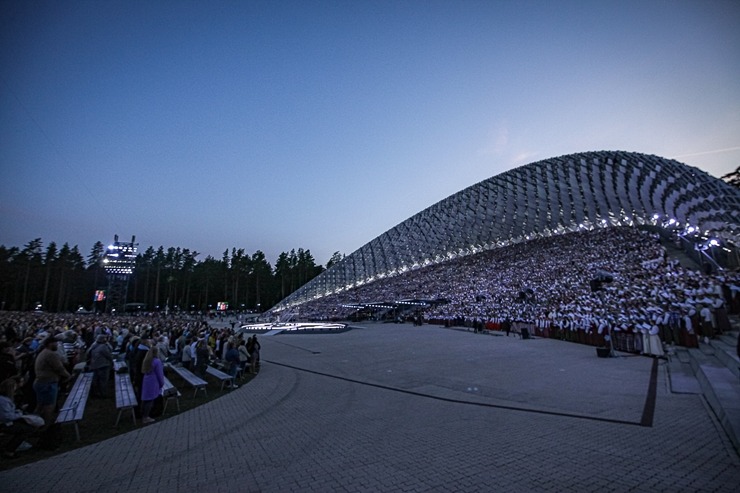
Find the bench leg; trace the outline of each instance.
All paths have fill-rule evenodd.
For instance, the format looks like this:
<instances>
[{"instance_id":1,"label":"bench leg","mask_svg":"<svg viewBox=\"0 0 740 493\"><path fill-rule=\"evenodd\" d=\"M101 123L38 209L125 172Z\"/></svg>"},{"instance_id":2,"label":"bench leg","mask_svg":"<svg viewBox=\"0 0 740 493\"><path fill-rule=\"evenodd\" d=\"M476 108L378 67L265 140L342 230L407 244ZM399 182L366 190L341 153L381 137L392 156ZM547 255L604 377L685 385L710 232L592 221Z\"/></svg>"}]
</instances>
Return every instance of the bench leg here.
<instances>
[{"instance_id":1,"label":"bench leg","mask_svg":"<svg viewBox=\"0 0 740 493\"><path fill-rule=\"evenodd\" d=\"M171 398L172 397L167 397L169 398L165 398L165 402L164 402L162 414L164 415L166 412L167 407L168 403Z\"/></svg>"},{"instance_id":2,"label":"bench leg","mask_svg":"<svg viewBox=\"0 0 740 493\"><path fill-rule=\"evenodd\" d=\"M135 408L133 407L131 407L132 417L134 426L136 426L137 422L136 424Z\"/></svg>"},{"instance_id":3,"label":"bench leg","mask_svg":"<svg viewBox=\"0 0 740 493\"><path fill-rule=\"evenodd\" d=\"M180 413L179 397L176 397L176 405L178 413Z\"/></svg>"},{"instance_id":4,"label":"bench leg","mask_svg":"<svg viewBox=\"0 0 740 493\"><path fill-rule=\"evenodd\" d=\"M120 409L115 423L115 427L118 427L119 423L123 410L124 409Z\"/></svg>"},{"instance_id":5,"label":"bench leg","mask_svg":"<svg viewBox=\"0 0 740 493\"><path fill-rule=\"evenodd\" d=\"M76 439L79 443L80 439L81 441L80 436L78 424L78 421L75 421L74 424L75 431L76 435Z\"/></svg>"}]
</instances>

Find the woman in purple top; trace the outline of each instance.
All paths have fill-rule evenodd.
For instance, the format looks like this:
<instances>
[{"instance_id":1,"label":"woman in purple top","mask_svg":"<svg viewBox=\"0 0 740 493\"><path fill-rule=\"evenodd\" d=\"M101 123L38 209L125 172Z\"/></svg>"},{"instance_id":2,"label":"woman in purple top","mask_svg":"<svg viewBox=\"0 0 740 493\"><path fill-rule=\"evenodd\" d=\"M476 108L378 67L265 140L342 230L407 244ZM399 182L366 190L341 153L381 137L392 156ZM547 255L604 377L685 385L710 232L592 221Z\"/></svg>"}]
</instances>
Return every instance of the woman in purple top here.
<instances>
[{"instance_id":1,"label":"woman in purple top","mask_svg":"<svg viewBox=\"0 0 740 493\"><path fill-rule=\"evenodd\" d=\"M155 399L160 395L164 384L164 376L162 363L158 356L158 349L154 345L148 352L144 359L142 367L143 378L141 400L142 398L142 420L143 424L148 424L154 422L154 419L149 416Z\"/></svg>"}]
</instances>

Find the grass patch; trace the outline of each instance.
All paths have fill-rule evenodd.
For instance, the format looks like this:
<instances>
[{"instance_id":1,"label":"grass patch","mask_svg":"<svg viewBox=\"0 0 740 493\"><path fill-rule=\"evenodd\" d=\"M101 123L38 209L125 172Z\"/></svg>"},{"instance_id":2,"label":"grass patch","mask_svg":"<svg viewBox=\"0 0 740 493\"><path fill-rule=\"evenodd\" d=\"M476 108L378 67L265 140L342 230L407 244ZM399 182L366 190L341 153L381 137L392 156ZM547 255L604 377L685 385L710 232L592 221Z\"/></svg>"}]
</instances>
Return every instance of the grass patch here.
<instances>
[{"instance_id":1,"label":"grass patch","mask_svg":"<svg viewBox=\"0 0 740 493\"><path fill-rule=\"evenodd\" d=\"M114 427L118 412L115 405L115 390L112 377L108 389L108 398L104 399L89 398L87 404L83 420L79 423L80 441L76 440L73 423L62 425L62 442L60 448L54 451L41 450L34 447L26 451L16 453L16 457L12 459L0 458L0 471L7 470L22 465L38 461L111 438L143 427L139 418L134 426L130 410L123 411L118 427ZM155 419L158 422L188 411L222 396L233 391L228 389L220 390L221 382L207 374L205 380L209 382L206 397L202 391L193 399L194 390L175 372L165 368L165 375L181 393L179 414L175 400L170 401L164 414ZM243 391L243 386L252 380L255 376L246 372L241 379L237 379L238 389L232 390L236 392ZM62 406L67 395L59 396L59 406ZM37 440L33 438L28 441L34 446ZM3 443L8 439L2 437Z\"/></svg>"}]
</instances>

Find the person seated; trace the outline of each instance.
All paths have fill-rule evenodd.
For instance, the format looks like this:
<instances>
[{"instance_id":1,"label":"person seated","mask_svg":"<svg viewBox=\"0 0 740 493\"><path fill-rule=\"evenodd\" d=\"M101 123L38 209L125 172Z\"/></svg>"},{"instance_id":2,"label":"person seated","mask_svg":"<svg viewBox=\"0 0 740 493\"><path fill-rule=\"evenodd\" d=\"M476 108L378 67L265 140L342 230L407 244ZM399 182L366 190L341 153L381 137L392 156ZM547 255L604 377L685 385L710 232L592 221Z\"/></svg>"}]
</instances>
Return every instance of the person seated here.
<instances>
[{"instance_id":1,"label":"person seated","mask_svg":"<svg viewBox=\"0 0 740 493\"><path fill-rule=\"evenodd\" d=\"M34 435L39 427L31 424L26 420L36 420L38 425L43 425L41 418L37 416L27 417L16 407L14 397L19 384L15 378L9 378L0 383L0 428L4 434L11 435L10 439L2 448L2 456L5 458L14 458L16 449L22 444L24 440Z\"/></svg>"}]
</instances>

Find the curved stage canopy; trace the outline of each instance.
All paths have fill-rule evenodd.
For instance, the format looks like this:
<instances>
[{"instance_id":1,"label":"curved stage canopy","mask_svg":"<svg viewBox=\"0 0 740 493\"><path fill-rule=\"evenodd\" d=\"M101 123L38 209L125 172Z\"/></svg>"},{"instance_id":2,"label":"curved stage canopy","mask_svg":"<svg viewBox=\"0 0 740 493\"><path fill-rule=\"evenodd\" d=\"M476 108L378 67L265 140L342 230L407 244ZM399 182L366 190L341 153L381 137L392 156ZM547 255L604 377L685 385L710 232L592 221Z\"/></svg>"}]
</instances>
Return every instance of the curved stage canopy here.
<instances>
[{"instance_id":1,"label":"curved stage canopy","mask_svg":"<svg viewBox=\"0 0 740 493\"><path fill-rule=\"evenodd\" d=\"M500 174L469 187L427 208L374 239L287 297L272 309L279 311L413 269L535 238L563 234L579 230L615 226L662 225L696 231L740 245L740 191L696 168L662 157L622 151L602 151L573 154L535 162Z\"/></svg>"}]
</instances>

